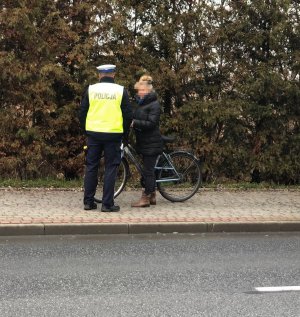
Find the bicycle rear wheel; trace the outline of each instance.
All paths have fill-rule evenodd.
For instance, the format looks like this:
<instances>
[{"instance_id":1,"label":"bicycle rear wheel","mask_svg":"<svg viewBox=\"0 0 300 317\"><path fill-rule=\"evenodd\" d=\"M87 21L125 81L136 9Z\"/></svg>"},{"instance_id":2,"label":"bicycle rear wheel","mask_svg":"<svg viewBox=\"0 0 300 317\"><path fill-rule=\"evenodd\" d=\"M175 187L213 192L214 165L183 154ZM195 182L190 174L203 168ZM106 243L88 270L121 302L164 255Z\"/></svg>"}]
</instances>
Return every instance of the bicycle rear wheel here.
<instances>
[{"instance_id":1,"label":"bicycle rear wheel","mask_svg":"<svg viewBox=\"0 0 300 317\"><path fill-rule=\"evenodd\" d=\"M171 162L174 168L165 160L163 162L159 163L161 168L157 172L157 187L161 195L168 200L174 202L182 202L192 197L198 190L201 184L201 173L199 163L197 159L190 153L186 152L174 152L168 155L170 155Z\"/></svg>"},{"instance_id":2,"label":"bicycle rear wheel","mask_svg":"<svg viewBox=\"0 0 300 317\"><path fill-rule=\"evenodd\" d=\"M125 187L129 174L129 166L127 160L123 157L117 171L115 186L114 198L115 198L122 192ZM104 160L105 159L101 158L98 173L98 182L96 190L95 198L95 202L100 203L102 202L103 189L104 177Z\"/></svg>"}]
</instances>

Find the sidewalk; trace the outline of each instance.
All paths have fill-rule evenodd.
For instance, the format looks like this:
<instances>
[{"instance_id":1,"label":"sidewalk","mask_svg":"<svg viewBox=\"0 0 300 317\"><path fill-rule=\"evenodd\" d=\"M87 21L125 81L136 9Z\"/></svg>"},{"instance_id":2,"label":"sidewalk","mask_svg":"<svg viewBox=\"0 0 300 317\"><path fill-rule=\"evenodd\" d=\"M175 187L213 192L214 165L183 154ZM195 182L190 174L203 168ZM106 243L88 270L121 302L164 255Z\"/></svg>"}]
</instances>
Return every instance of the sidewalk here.
<instances>
[{"instance_id":1,"label":"sidewalk","mask_svg":"<svg viewBox=\"0 0 300 317\"><path fill-rule=\"evenodd\" d=\"M300 190L262 190L258 191L250 190L245 191L223 190L208 190L202 189L191 199L183 203L172 203L166 200L158 194L157 205L149 208L131 208L129 203L139 197L140 191L130 191L124 192L116 199L116 203L120 205L121 211L117 213L101 213L99 205L98 210L84 211L82 203L83 194L82 190L26 189L20 189L0 188L0 235L55 234L142 233L153 233L160 232L164 233L179 232L201 233L210 232L260 232L283 231L300 231Z\"/></svg>"}]
</instances>

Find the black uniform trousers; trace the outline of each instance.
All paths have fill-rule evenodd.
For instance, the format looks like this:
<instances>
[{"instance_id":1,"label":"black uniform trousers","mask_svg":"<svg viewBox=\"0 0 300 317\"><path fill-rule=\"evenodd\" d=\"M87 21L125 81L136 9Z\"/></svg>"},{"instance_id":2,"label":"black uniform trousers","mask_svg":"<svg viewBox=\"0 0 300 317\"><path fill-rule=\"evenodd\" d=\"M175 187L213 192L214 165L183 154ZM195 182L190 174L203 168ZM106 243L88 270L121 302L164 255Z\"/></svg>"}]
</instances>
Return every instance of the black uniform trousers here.
<instances>
[{"instance_id":1,"label":"black uniform trousers","mask_svg":"<svg viewBox=\"0 0 300 317\"><path fill-rule=\"evenodd\" d=\"M121 162L121 148L120 150L121 141L103 141L93 137L88 136L88 147L86 159L86 169L84 181L84 204L91 204L94 202L94 198L98 181L98 172L100 159L104 151L104 158L105 166L102 205L108 208L114 205L114 189L116 177L117 169Z\"/></svg>"}]
</instances>

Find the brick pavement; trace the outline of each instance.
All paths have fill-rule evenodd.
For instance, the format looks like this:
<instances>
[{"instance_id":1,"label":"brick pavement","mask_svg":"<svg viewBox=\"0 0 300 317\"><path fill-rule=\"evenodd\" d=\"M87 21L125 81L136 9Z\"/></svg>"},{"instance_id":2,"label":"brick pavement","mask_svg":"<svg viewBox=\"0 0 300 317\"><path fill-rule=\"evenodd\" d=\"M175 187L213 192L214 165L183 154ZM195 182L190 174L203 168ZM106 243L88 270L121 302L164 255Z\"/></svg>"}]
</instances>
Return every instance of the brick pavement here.
<instances>
[{"instance_id":1,"label":"brick pavement","mask_svg":"<svg viewBox=\"0 0 300 317\"><path fill-rule=\"evenodd\" d=\"M82 190L29 189L20 189L2 188L0 192L0 236L2 228L11 228L15 226L22 228L37 225L42 225L43 233L48 225L76 227L87 225L103 225L107 224L114 225L143 225L145 233L151 226L154 232L164 225L169 225L170 231L174 230L170 225L176 225L176 230L180 231L180 224L187 229L186 225L205 224L205 230L201 227L203 231L213 231L215 225L224 224L217 230L222 231L225 225L233 224L235 230L248 231L249 225L278 224L278 226L265 228L277 230L300 230L300 190L263 190L259 191L249 190L245 191L235 190L202 190L188 201L181 203L172 203L166 200L158 194L157 205L149 208L131 208L129 203L139 197L140 191L125 191L115 200L121 207L121 211L117 213L103 213L99 210L83 211L82 200L83 194ZM153 227L154 223L158 226Z\"/></svg>"}]
</instances>

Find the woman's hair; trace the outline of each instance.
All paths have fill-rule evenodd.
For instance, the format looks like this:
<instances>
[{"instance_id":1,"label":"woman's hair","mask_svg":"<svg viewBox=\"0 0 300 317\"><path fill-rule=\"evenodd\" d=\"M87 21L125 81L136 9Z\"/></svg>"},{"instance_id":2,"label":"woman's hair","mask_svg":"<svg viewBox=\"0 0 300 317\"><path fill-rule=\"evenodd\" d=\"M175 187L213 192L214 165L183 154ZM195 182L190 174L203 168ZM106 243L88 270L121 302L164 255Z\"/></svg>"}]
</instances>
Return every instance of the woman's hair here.
<instances>
[{"instance_id":1,"label":"woman's hair","mask_svg":"<svg viewBox=\"0 0 300 317\"><path fill-rule=\"evenodd\" d=\"M134 88L137 89L141 86L144 86L151 91L153 90L153 80L151 76L149 75L144 75L140 77L139 81L135 84Z\"/></svg>"},{"instance_id":2,"label":"woman's hair","mask_svg":"<svg viewBox=\"0 0 300 317\"><path fill-rule=\"evenodd\" d=\"M152 85L153 81L152 77L149 75L144 75L140 77L139 81L146 82L147 82L147 83Z\"/></svg>"}]
</instances>

